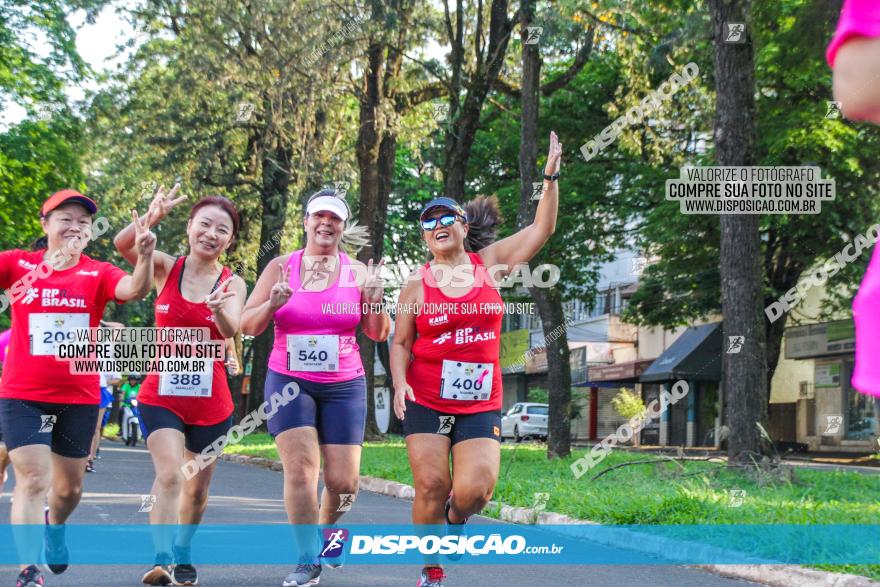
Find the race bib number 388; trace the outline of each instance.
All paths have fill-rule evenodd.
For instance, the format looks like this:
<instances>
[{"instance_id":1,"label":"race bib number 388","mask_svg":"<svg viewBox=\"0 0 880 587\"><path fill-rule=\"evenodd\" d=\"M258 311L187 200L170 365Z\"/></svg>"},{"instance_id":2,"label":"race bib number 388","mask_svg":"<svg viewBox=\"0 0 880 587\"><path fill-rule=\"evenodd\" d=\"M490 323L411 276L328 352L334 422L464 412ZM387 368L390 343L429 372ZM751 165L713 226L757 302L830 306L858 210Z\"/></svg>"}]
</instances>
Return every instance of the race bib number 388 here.
<instances>
[{"instance_id":1,"label":"race bib number 388","mask_svg":"<svg viewBox=\"0 0 880 587\"><path fill-rule=\"evenodd\" d=\"M206 371L200 372L174 373L162 373L160 377L159 394L163 396L204 397L211 397L212 393L213 367L213 362L208 361L208 367Z\"/></svg>"},{"instance_id":2,"label":"race bib number 388","mask_svg":"<svg viewBox=\"0 0 880 587\"><path fill-rule=\"evenodd\" d=\"M75 342L75 329L89 329L89 313L77 313L73 314L61 313L31 313L29 319L30 355L35 356L56 355L56 344L66 342Z\"/></svg>"},{"instance_id":3,"label":"race bib number 388","mask_svg":"<svg viewBox=\"0 0 880 587\"><path fill-rule=\"evenodd\" d=\"M333 372L338 371L339 359L339 335L287 335L287 360L288 370L293 371L316 372Z\"/></svg>"},{"instance_id":4,"label":"race bib number 388","mask_svg":"<svg viewBox=\"0 0 880 587\"><path fill-rule=\"evenodd\" d=\"M444 360L442 365L441 386L441 398L465 401L477 401L488 400L491 395L494 365L490 363L472 363L449 360Z\"/></svg>"}]
</instances>

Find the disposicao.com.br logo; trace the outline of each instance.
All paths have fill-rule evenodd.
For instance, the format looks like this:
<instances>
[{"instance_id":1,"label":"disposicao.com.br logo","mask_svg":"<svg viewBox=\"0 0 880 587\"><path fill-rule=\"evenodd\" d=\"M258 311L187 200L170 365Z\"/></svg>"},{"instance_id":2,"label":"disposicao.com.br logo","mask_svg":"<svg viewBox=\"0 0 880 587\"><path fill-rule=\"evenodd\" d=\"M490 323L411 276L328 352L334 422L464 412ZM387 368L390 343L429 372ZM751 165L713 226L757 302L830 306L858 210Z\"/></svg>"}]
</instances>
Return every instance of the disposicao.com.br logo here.
<instances>
[{"instance_id":1,"label":"disposicao.com.br logo","mask_svg":"<svg viewBox=\"0 0 880 587\"><path fill-rule=\"evenodd\" d=\"M472 556L489 555L560 554L564 547L555 545L529 546L522 535L509 535L505 537L498 533L487 535L391 535L351 535L351 555L406 555L412 551L424 555L467 555Z\"/></svg>"}]
</instances>

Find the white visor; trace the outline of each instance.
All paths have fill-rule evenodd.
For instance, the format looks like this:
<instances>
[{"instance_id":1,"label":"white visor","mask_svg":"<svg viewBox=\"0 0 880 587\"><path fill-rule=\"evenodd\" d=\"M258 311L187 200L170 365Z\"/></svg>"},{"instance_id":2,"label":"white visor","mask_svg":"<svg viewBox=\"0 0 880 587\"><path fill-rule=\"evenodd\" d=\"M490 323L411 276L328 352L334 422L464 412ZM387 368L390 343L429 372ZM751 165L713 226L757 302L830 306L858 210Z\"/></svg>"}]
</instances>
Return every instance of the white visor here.
<instances>
[{"instance_id":1,"label":"white visor","mask_svg":"<svg viewBox=\"0 0 880 587\"><path fill-rule=\"evenodd\" d=\"M306 213L311 214L320 211L328 211L338 216L341 220L346 221L348 217L348 211L345 203L335 196L320 196L308 203Z\"/></svg>"}]
</instances>

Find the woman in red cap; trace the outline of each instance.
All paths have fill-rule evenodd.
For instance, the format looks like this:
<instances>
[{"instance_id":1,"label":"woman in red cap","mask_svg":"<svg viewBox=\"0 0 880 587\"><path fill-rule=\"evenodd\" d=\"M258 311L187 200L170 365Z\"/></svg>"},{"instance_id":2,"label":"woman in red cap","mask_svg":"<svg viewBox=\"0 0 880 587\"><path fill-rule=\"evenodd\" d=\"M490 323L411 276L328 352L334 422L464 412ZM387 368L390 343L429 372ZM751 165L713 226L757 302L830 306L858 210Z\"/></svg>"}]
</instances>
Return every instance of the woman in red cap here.
<instances>
[{"instance_id":1,"label":"woman in red cap","mask_svg":"<svg viewBox=\"0 0 880 587\"><path fill-rule=\"evenodd\" d=\"M137 262L132 276L112 264L90 258L82 252L98 230L92 219L98 208L93 200L73 190L63 190L47 199L40 210L40 222L45 233L31 251L15 250L0 252L0 289L8 290L0 305L11 308L12 334L0 387L0 420L15 475L11 524L30 525L16 535L18 551L23 560L38 561L43 537L27 530L45 522L46 561L54 574L65 572L69 562L64 533L64 523L80 501L85 467L97 418L100 399L98 374L71 374L68 362L55 359L55 344L69 339L77 328L98 327L108 301L120 303L147 296L152 280L152 257L156 238L134 210L131 214L136 227ZM35 564L23 565L16 587L43 586L43 577ZM48 494L48 508L43 509Z\"/></svg>"},{"instance_id":2,"label":"woman in red cap","mask_svg":"<svg viewBox=\"0 0 880 587\"><path fill-rule=\"evenodd\" d=\"M451 524L460 533L469 516L481 511L493 494L500 466L502 379L500 364L500 335L503 307L495 282L534 257L554 232L558 208L558 179L562 148L555 133L551 133L542 194L533 224L502 240L494 243L494 227L501 221L495 198L477 198L463 208L452 198L435 198L423 208L420 218L424 239L433 259L422 268L421 279L410 281L401 292L390 355L396 415L402 419L415 488L413 524ZM443 571L434 558L423 567L418 583L418 587L442 587Z\"/></svg>"},{"instance_id":3,"label":"woman in red cap","mask_svg":"<svg viewBox=\"0 0 880 587\"><path fill-rule=\"evenodd\" d=\"M154 526L155 560L141 580L148 585L196 585L199 579L190 554L190 543L207 506L210 483L215 466L214 460L206 467L193 467L184 477L183 466L188 463L201 463L197 456L230 430L234 408L223 360L214 360L202 373L148 374L138 394L140 420L155 469L151 494L156 496L156 504L150 512L150 521ZM158 296L155 303L155 326L161 328L208 328L211 341L224 341L238 333L241 313L246 297L246 283L219 260L235 245L240 226L240 217L233 203L225 197L207 195L191 206L187 223L188 255L176 257L157 250L154 256L154 278ZM151 227L157 225L185 196L176 197L179 183L168 193L161 187L154 196L147 219ZM130 262L136 262L136 226L131 225L118 234L114 242L119 252ZM170 532L180 523L177 537Z\"/></svg>"}]
</instances>

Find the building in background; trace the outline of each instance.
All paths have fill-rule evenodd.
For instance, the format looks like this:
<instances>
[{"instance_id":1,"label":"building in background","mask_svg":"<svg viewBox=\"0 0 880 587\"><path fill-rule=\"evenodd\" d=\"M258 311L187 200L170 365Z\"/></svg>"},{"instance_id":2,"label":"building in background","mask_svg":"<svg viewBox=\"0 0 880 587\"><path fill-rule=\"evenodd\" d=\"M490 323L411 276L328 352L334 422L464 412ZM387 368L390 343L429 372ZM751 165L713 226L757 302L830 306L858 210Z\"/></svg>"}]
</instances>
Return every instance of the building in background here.
<instances>
[{"instance_id":1,"label":"building in background","mask_svg":"<svg viewBox=\"0 0 880 587\"><path fill-rule=\"evenodd\" d=\"M572 397L578 417L572 420L572 439L583 441L598 440L614 432L625 420L614 411L611 400L623 388L635 390L646 403L659 397L661 387L675 383L670 378L680 373L660 368L673 356L681 354L682 365L687 366L712 354L717 358L722 351L719 325L701 328L697 322L696 335L687 335L682 345L672 349L677 340L693 328L682 327L671 330L638 326L624 322L620 317L638 286L638 279L647 261L632 250L619 250L614 260L602 265L599 272L598 294L591 304L580 300L568 304L566 315L571 322L566 332L571 355ZM682 401L661 420L648 423L641 435L642 444L696 446L708 441L713 447L720 424L721 402L718 387L720 364L719 359L714 367L689 371L690 382L696 390L692 406ZM507 316L502 335L502 371L504 375L504 411L519 401L535 401L533 389L546 390L547 372L546 353L539 351L522 361L528 349L539 349L543 346L544 336L538 316ZM658 357L662 362L649 382L641 379Z\"/></svg>"}]
</instances>

